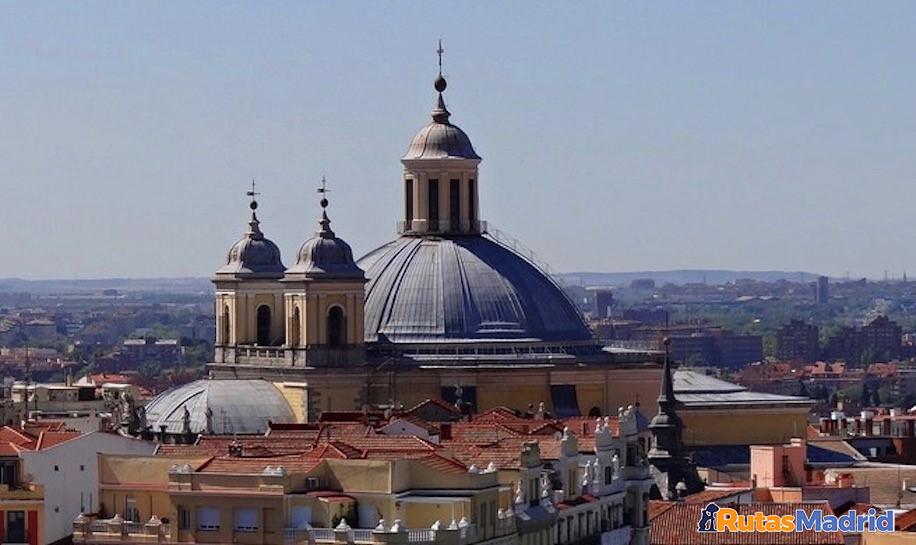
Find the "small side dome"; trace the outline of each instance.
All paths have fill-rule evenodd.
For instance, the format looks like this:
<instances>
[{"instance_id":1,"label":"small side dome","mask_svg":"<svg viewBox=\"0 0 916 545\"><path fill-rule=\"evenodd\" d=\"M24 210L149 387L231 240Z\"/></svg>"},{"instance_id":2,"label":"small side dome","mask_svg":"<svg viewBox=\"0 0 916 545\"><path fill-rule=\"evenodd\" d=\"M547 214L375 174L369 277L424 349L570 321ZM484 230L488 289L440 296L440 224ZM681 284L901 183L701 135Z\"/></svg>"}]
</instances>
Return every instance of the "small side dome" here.
<instances>
[{"instance_id":1,"label":"small side dome","mask_svg":"<svg viewBox=\"0 0 916 545\"><path fill-rule=\"evenodd\" d=\"M216 275L233 275L241 277L276 278L281 278L286 269L281 260L281 254L277 245L265 237L259 228L259 222L254 211L256 203L252 202L252 218L249 223L249 228L243 237L233 244L227 254L226 264L217 271Z\"/></svg>"},{"instance_id":2,"label":"small side dome","mask_svg":"<svg viewBox=\"0 0 916 545\"><path fill-rule=\"evenodd\" d=\"M315 236L305 241L298 251L296 264L286 271L287 275L300 275L310 278L320 277L325 278L358 279L364 279L365 275L363 270L357 266L353 257L351 247L342 239L338 238L330 228L330 221L325 210L322 210L322 216L319 222L320 227ZM321 204L323 208L327 206L327 199L322 199Z\"/></svg>"}]
</instances>

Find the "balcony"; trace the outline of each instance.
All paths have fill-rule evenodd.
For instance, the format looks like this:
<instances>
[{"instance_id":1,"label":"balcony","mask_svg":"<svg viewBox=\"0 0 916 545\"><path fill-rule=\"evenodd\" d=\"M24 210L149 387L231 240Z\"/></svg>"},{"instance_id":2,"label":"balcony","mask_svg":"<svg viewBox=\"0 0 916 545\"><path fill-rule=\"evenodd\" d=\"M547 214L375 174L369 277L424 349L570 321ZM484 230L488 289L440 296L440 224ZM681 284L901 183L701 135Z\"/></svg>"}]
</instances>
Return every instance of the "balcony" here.
<instances>
[{"instance_id":1,"label":"balcony","mask_svg":"<svg viewBox=\"0 0 916 545\"><path fill-rule=\"evenodd\" d=\"M118 515L110 519L94 519L80 514L73 522L73 543L85 544L138 543L167 543L172 541L171 525L163 523L155 516L145 523L126 521Z\"/></svg>"},{"instance_id":2,"label":"balcony","mask_svg":"<svg viewBox=\"0 0 916 545\"><path fill-rule=\"evenodd\" d=\"M286 545L328 544L333 543L342 544L347 543L381 545L466 545L478 542L478 534L476 526L465 521L446 527L442 525L432 528L421 528L409 529L402 526L398 519L388 530L383 520L376 529L356 529L345 526L334 528L310 528L300 529L288 528L283 531Z\"/></svg>"},{"instance_id":3,"label":"balcony","mask_svg":"<svg viewBox=\"0 0 916 545\"><path fill-rule=\"evenodd\" d=\"M450 220L439 220L436 226L422 227L421 230L417 230L405 220L400 220L397 225L397 230L399 234L440 234L446 233L457 234L483 234L488 232L487 222L483 220L479 220L459 222L454 222ZM417 223L426 224L425 220Z\"/></svg>"},{"instance_id":4,"label":"balcony","mask_svg":"<svg viewBox=\"0 0 916 545\"><path fill-rule=\"evenodd\" d=\"M19 500L41 500L44 496L44 489L42 485L35 483L22 483L11 486L7 484L0 484L0 500L12 501Z\"/></svg>"}]
</instances>

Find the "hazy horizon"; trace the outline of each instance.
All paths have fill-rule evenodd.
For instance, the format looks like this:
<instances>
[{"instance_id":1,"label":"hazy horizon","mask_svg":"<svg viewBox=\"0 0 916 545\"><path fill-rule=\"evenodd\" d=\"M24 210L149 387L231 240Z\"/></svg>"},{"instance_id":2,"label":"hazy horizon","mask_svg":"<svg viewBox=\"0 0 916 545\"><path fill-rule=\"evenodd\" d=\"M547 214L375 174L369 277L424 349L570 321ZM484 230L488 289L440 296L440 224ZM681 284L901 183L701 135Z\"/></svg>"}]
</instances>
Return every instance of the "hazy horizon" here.
<instances>
[{"instance_id":1,"label":"hazy horizon","mask_svg":"<svg viewBox=\"0 0 916 545\"><path fill-rule=\"evenodd\" d=\"M6 55L0 70L0 156L3 166L0 276L30 279L208 277L247 227L246 191L252 178L259 180L261 228L280 246L286 266L318 224L316 187L323 173L329 177L332 228L360 255L395 237L402 199L400 156L433 107L436 39L444 39L448 106L483 158L480 176L480 216L523 242L556 271L622 272L685 269L782 270L876 278L916 270L916 245L911 244L909 192L916 175L916 105L913 100L916 3L890 2L865 7L850 3L545 4L524 2L408 5L340 2L335 4L227 3L0 3L0 45Z\"/></svg>"}]
</instances>

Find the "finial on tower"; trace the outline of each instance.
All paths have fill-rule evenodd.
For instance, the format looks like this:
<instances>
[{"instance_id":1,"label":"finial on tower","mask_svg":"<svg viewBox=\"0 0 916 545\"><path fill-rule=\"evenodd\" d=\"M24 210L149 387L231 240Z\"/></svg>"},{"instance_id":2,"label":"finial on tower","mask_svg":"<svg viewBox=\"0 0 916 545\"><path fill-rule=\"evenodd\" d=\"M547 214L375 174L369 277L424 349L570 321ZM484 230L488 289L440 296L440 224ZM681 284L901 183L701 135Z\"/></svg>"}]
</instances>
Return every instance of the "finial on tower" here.
<instances>
[{"instance_id":1,"label":"finial on tower","mask_svg":"<svg viewBox=\"0 0 916 545\"><path fill-rule=\"evenodd\" d=\"M325 196L331 191L326 186L326 178L323 174L321 181L321 185L318 187L317 192L322 195L320 202L320 206L325 209L328 205L328 200Z\"/></svg>"},{"instance_id":2,"label":"finial on tower","mask_svg":"<svg viewBox=\"0 0 916 545\"><path fill-rule=\"evenodd\" d=\"M438 123L447 124L450 114L445 105L444 99L442 94L447 87L447 82L442 73L442 56L445 51L442 46L441 38L438 43L438 47L436 51L438 56L438 75L434 83L434 87L438 94L438 99L436 107L432 111L433 120Z\"/></svg>"},{"instance_id":3,"label":"finial on tower","mask_svg":"<svg viewBox=\"0 0 916 545\"><path fill-rule=\"evenodd\" d=\"M249 207L251 210L251 218L249 222L249 229L248 234L250 238L257 239L263 238L263 235L259 228L259 220L257 219L256 212L258 205L256 198L260 193L256 191L256 184L254 179L251 180L251 189L245 193L250 199Z\"/></svg>"},{"instance_id":4,"label":"finial on tower","mask_svg":"<svg viewBox=\"0 0 916 545\"><path fill-rule=\"evenodd\" d=\"M331 190L327 188L326 176L322 176L321 183L317 190L318 193L322 195L319 203L322 209L321 217L319 223L321 227L317 234L320 236L326 238L333 238L335 233L329 228L330 221L327 215L326 210L329 202L326 196Z\"/></svg>"},{"instance_id":5,"label":"finial on tower","mask_svg":"<svg viewBox=\"0 0 916 545\"><path fill-rule=\"evenodd\" d=\"M250 197L250 207L253 211L257 209L258 204L255 197L261 193L256 192L256 183L254 177L251 182L251 190L247 191L246 195Z\"/></svg>"}]
</instances>

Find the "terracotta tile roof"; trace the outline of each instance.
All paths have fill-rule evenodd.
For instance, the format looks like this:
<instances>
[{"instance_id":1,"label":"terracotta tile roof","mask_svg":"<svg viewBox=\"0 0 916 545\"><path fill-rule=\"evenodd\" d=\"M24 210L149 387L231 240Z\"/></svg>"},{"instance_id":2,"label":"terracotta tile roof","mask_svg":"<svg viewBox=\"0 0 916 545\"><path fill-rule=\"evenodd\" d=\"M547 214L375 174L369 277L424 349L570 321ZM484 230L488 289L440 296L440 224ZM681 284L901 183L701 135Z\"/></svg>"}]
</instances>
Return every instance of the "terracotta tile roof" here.
<instances>
[{"instance_id":1,"label":"terracotta tile roof","mask_svg":"<svg viewBox=\"0 0 916 545\"><path fill-rule=\"evenodd\" d=\"M704 490L685 497L684 500L689 503L701 503L705 505L710 502L719 501L734 497L746 493L754 491L750 487L736 488L711 487Z\"/></svg>"},{"instance_id":2,"label":"terracotta tile roof","mask_svg":"<svg viewBox=\"0 0 916 545\"><path fill-rule=\"evenodd\" d=\"M670 507L666 508L659 506L649 508L655 511L655 516L651 519L649 545L844 545L844 538L842 532L818 532L810 531L783 533L699 533L696 528L705 504L695 503L670 502ZM820 509L828 513L829 505L825 502L801 502L797 503L755 503L733 506L741 514L749 514L759 511L769 514L785 515L792 514L799 508L809 512L814 509Z\"/></svg>"},{"instance_id":3,"label":"terracotta tile roof","mask_svg":"<svg viewBox=\"0 0 916 545\"><path fill-rule=\"evenodd\" d=\"M895 518L895 528L897 531L910 532L916 531L916 508L896 515Z\"/></svg>"},{"instance_id":4,"label":"terracotta tile roof","mask_svg":"<svg viewBox=\"0 0 916 545\"><path fill-rule=\"evenodd\" d=\"M427 399L407 410L404 414L414 414L430 405L434 405L439 409L451 414L457 417L461 416L461 412L457 410L454 406L437 399Z\"/></svg>"},{"instance_id":5,"label":"terracotta tile roof","mask_svg":"<svg viewBox=\"0 0 916 545\"><path fill-rule=\"evenodd\" d=\"M39 438L35 447L35 450L40 450L58 445L62 443L81 436L83 432L73 431L63 431L61 432L48 431L40 433Z\"/></svg>"}]
</instances>

